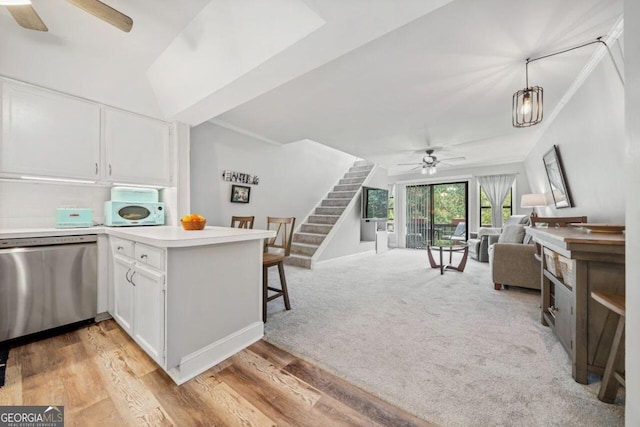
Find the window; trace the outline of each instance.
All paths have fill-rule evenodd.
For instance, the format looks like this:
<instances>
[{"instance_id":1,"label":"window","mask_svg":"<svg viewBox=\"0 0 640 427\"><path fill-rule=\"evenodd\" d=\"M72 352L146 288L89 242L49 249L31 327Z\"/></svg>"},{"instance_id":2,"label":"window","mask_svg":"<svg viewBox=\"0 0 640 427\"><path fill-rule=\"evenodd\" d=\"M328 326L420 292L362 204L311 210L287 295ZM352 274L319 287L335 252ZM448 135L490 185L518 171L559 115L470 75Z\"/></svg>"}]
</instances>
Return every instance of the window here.
<instances>
[{"instance_id":1,"label":"window","mask_svg":"<svg viewBox=\"0 0 640 427\"><path fill-rule=\"evenodd\" d=\"M480 227L492 227L492 210L491 205L482 187L480 187ZM503 222L512 215L512 189L510 189L504 202L502 208L503 218Z\"/></svg>"},{"instance_id":2,"label":"window","mask_svg":"<svg viewBox=\"0 0 640 427\"><path fill-rule=\"evenodd\" d=\"M394 230L394 224L395 220L394 209L394 203L395 185L391 185L390 188L388 200L388 204L387 227L387 231L393 234Z\"/></svg>"}]
</instances>

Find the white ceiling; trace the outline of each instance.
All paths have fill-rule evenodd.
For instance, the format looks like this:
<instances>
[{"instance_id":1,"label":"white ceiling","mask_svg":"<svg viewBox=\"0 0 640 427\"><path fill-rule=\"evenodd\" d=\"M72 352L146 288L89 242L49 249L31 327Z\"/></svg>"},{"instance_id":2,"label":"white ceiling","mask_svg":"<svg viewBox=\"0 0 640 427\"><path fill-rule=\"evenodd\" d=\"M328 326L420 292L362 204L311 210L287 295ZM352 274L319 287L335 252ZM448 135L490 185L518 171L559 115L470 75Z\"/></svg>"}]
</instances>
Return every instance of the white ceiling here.
<instances>
[{"instance_id":1,"label":"white ceiling","mask_svg":"<svg viewBox=\"0 0 640 427\"><path fill-rule=\"evenodd\" d=\"M385 165L394 173L407 172L411 167L396 167L397 163L418 162L424 154L415 152L430 145L449 148L439 157L466 156L466 160L454 164L462 166L522 161L535 143L536 128L516 129L511 126L511 96L516 90L524 88L524 59L590 41L609 32L622 12L622 0L538 0L534 1L494 0L457 0L330 62L219 116L214 120L282 143L309 139ZM544 86L546 115L552 111L597 48L593 46L530 64L530 84Z\"/></svg>"},{"instance_id":2,"label":"white ceiling","mask_svg":"<svg viewBox=\"0 0 640 427\"><path fill-rule=\"evenodd\" d=\"M511 93L524 87L524 59L554 51L606 35L622 13L622 0L277 0L283 6L301 1L325 22L321 27L257 65L252 65L222 88L211 89L199 84L206 102L194 103L192 124L208 119L279 144L309 139L385 165L393 173L405 173L410 167L397 168L395 164L419 161L428 145L448 148L439 157L466 156L457 166L503 163L522 160L532 147L541 128L515 129L510 124ZM153 116L163 117L162 96L149 80L148 70L180 37L193 36L194 22L202 27L203 10L233 11L237 0L105 0L109 5L134 18L132 33L123 33L62 0L33 0L34 6L51 31L45 34L20 28L4 8L0 6L0 74ZM545 87L545 118L549 116L596 49L589 47L530 64L530 84ZM181 81L193 83L188 63L181 69L171 69L165 87L181 96ZM221 35L218 45L238 43L237 37ZM207 73L199 73L197 78L206 78ZM263 0L241 0L249 3Z\"/></svg>"},{"instance_id":3,"label":"white ceiling","mask_svg":"<svg viewBox=\"0 0 640 427\"><path fill-rule=\"evenodd\" d=\"M131 17L135 23L130 33L122 32L63 0L32 0L33 6L48 28L48 32L31 31L18 26L4 6L0 6L0 74L10 77L152 116L159 116L159 110L156 99L146 76L146 71L155 59L210 0L177 1L173 0L105 0L104 2Z\"/></svg>"}]
</instances>

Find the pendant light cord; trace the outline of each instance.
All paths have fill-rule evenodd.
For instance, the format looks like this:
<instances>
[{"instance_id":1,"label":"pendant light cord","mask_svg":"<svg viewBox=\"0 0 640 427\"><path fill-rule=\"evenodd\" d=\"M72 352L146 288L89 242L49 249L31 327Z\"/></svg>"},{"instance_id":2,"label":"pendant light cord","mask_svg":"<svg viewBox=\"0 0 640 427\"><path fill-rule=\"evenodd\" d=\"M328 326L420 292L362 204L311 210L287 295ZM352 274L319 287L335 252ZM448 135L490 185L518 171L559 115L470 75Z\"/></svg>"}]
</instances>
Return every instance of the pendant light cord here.
<instances>
[{"instance_id":1,"label":"pendant light cord","mask_svg":"<svg viewBox=\"0 0 640 427\"><path fill-rule=\"evenodd\" d=\"M600 43L604 45L613 63L615 69L624 87L625 84L624 79L611 51L607 43L601 39L603 38L599 36L596 40L589 42L553 53L541 56L532 59L527 57L526 64L526 87L528 87L528 67L529 63L542 59L554 56L571 51L594 44Z\"/></svg>"}]
</instances>

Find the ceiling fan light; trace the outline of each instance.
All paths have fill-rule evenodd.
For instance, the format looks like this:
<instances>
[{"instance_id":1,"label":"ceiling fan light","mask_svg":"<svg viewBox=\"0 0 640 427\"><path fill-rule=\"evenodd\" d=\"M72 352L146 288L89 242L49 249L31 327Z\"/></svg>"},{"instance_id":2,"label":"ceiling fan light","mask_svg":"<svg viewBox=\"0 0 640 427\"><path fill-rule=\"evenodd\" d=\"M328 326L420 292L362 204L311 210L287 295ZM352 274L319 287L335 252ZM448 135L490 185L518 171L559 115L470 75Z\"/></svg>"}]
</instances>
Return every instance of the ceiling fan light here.
<instances>
[{"instance_id":1,"label":"ceiling fan light","mask_svg":"<svg viewBox=\"0 0 640 427\"><path fill-rule=\"evenodd\" d=\"M430 166L427 168L428 172L427 170L428 175L434 175L436 172L436 167L434 166Z\"/></svg>"},{"instance_id":2,"label":"ceiling fan light","mask_svg":"<svg viewBox=\"0 0 640 427\"><path fill-rule=\"evenodd\" d=\"M31 1L29 0L0 0L0 5L5 6L16 6L31 5Z\"/></svg>"},{"instance_id":3,"label":"ceiling fan light","mask_svg":"<svg viewBox=\"0 0 640 427\"><path fill-rule=\"evenodd\" d=\"M427 174L428 170L426 169L428 169L426 165L423 165L421 169L421 174Z\"/></svg>"},{"instance_id":4,"label":"ceiling fan light","mask_svg":"<svg viewBox=\"0 0 640 427\"><path fill-rule=\"evenodd\" d=\"M543 88L539 86L534 86L515 92L513 95L512 106L512 123L514 127L527 127L535 125L541 122L543 118Z\"/></svg>"}]
</instances>

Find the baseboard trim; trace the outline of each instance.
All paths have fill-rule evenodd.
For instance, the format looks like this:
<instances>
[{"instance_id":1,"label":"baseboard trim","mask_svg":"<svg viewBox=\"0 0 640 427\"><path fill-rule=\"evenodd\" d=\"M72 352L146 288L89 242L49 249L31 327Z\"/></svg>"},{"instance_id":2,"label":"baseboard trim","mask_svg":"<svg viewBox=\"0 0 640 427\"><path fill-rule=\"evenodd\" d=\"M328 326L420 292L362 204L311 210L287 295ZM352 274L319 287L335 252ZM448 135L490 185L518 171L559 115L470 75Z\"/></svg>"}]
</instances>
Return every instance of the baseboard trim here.
<instances>
[{"instance_id":1,"label":"baseboard trim","mask_svg":"<svg viewBox=\"0 0 640 427\"><path fill-rule=\"evenodd\" d=\"M172 368L167 371L169 375L176 384L180 385L221 362L261 339L264 335L264 324L261 322L256 322L244 328L182 358L179 366Z\"/></svg>"}]
</instances>

